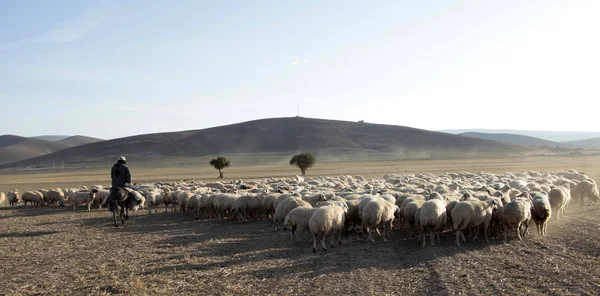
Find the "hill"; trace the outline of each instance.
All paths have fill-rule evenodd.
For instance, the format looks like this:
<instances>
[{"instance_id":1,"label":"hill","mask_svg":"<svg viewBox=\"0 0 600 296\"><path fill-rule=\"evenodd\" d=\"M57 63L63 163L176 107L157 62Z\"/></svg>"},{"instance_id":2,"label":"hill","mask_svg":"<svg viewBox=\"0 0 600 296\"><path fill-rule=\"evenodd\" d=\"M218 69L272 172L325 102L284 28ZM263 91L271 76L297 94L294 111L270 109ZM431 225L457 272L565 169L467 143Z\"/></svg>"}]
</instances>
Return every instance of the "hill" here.
<instances>
[{"instance_id":1,"label":"hill","mask_svg":"<svg viewBox=\"0 0 600 296\"><path fill-rule=\"evenodd\" d=\"M582 140L565 142L567 144L572 146L584 148L589 149L600 149L600 136L595 138L586 139Z\"/></svg>"},{"instance_id":2,"label":"hill","mask_svg":"<svg viewBox=\"0 0 600 296\"><path fill-rule=\"evenodd\" d=\"M598 137L600 137L600 132L592 132L570 131L540 131L501 129L451 129L447 130L442 130L439 132L445 132L455 134L460 134L470 132L493 134L512 134L521 135L543 139L548 141L557 142L562 142L575 141Z\"/></svg>"},{"instance_id":3,"label":"hill","mask_svg":"<svg viewBox=\"0 0 600 296\"><path fill-rule=\"evenodd\" d=\"M99 142L104 140L100 139L89 137L77 135L75 136L68 137L66 138L55 142L57 142L63 144L64 144L70 147L79 146L91 143Z\"/></svg>"},{"instance_id":4,"label":"hill","mask_svg":"<svg viewBox=\"0 0 600 296\"><path fill-rule=\"evenodd\" d=\"M463 133L459 135L466 136L475 138L491 140L500 142L528 146L533 146L566 147L570 146L568 144L550 141L534 137L526 136L517 134L497 133L490 133L468 132Z\"/></svg>"},{"instance_id":5,"label":"hill","mask_svg":"<svg viewBox=\"0 0 600 296\"><path fill-rule=\"evenodd\" d=\"M34 138L54 142L60 141L69 137L70 136L64 135L42 135L40 136L35 136L30 138Z\"/></svg>"},{"instance_id":6,"label":"hill","mask_svg":"<svg viewBox=\"0 0 600 296\"><path fill-rule=\"evenodd\" d=\"M309 151L318 155L322 161L349 157L353 160L369 159L379 157L387 159L460 158L493 154L502 155L520 155L524 153L535 153L534 148L469 137L400 126L293 117L264 119L199 130L141 135L98 142L75 147L27 160L21 164L36 165L58 161L80 163L93 160L112 161L119 155L126 155L128 159L212 156L216 155L285 154L286 160L290 154L302 151Z\"/></svg>"},{"instance_id":7,"label":"hill","mask_svg":"<svg viewBox=\"0 0 600 296\"><path fill-rule=\"evenodd\" d=\"M11 135L2 135L0 138L0 164L12 163L31 158L36 157L58 151L70 147L67 145L60 143L33 138L28 138Z\"/></svg>"}]
</instances>

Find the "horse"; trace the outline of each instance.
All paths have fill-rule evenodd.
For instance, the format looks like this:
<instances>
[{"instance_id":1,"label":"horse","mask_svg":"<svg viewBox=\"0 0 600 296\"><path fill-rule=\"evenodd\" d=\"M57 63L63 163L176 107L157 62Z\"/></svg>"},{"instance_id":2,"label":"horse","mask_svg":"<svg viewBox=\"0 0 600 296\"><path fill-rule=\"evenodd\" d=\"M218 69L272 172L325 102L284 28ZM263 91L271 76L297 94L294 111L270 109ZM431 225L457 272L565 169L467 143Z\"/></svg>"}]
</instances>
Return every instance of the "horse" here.
<instances>
[{"instance_id":1,"label":"horse","mask_svg":"<svg viewBox=\"0 0 600 296\"><path fill-rule=\"evenodd\" d=\"M121 222L121 224L125 225L125 220L128 220L129 216L129 206L133 197L131 195L127 190L121 187L113 187L110 191L108 198L109 209L113 212L113 217L115 226L118 227L117 218L117 211L119 211L119 215Z\"/></svg>"}]
</instances>

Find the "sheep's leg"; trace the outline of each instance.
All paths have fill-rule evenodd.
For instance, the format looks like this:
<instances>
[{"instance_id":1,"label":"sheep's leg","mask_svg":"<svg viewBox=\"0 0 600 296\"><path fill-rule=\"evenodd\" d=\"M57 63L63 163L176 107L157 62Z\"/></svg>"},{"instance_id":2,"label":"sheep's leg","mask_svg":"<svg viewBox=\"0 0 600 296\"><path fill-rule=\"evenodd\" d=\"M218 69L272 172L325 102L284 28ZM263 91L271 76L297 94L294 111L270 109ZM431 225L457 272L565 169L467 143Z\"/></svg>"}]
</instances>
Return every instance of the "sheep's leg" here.
<instances>
[{"instance_id":1,"label":"sheep's leg","mask_svg":"<svg viewBox=\"0 0 600 296\"><path fill-rule=\"evenodd\" d=\"M465 231L461 230L461 236L464 243L466 244L467 240L466 242L466 236L465 238L464 232Z\"/></svg>"},{"instance_id":2,"label":"sheep's leg","mask_svg":"<svg viewBox=\"0 0 600 296\"><path fill-rule=\"evenodd\" d=\"M455 241L457 246L460 246L459 237L460 239L460 232L462 231L458 230L456 232L456 239Z\"/></svg>"},{"instance_id":3,"label":"sheep's leg","mask_svg":"<svg viewBox=\"0 0 600 296\"><path fill-rule=\"evenodd\" d=\"M294 237L296 229L296 227L294 226L292 226L291 235L292 244L295 244L295 240Z\"/></svg>"},{"instance_id":4,"label":"sheep's leg","mask_svg":"<svg viewBox=\"0 0 600 296\"><path fill-rule=\"evenodd\" d=\"M334 246L334 238L336 233L334 230L330 235L330 245L332 249Z\"/></svg>"},{"instance_id":5,"label":"sheep's leg","mask_svg":"<svg viewBox=\"0 0 600 296\"><path fill-rule=\"evenodd\" d=\"M316 253L316 244L317 236L314 232L313 235L313 240L312 238L313 244L313 252Z\"/></svg>"},{"instance_id":6,"label":"sheep's leg","mask_svg":"<svg viewBox=\"0 0 600 296\"><path fill-rule=\"evenodd\" d=\"M431 229L430 229L429 233L430 235L431 245L434 246L435 244L435 230Z\"/></svg>"},{"instance_id":7,"label":"sheep's leg","mask_svg":"<svg viewBox=\"0 0 600 296\"><path fill-rule=\"evenodd\" d=\"M484 233L484 237L486 242L489 243L488 232L488 225L484 223L483 227Z\"/></svg>"},{"instance_id":8,"label":"sheep's leg","mask_svg":"<svg viewBox=\"0 0 600 296\"><path fill-rule=\"evenodd\" d=\"M521 233L521 227L522 223L518 223L517 227L516 228L517 238L518 236L519 240L522 240Z\"/></svg>"},{"instance_id":9,"label":"sheep's leg","mask_svg":"<svg viewBox=\"0 0 600 296\"><path fill-rule=\"evenodd\" d=\"M321 239L321 245L323 250L326 251L327 251L327 248L325 242L326 236L323 232Z\"/></svg>"},{"instance_id":10,"label":"sheep's leg","mask_svg":"<svg viewBox=\"0 0 600 296\"><path fill-rule=\"evenodd\" d=\"M367 236L367 241L371 241L374 242L374 240L372 238L372 234L370 230L370 228L366 228Z\"/></svg>"},{"instance_id":11,"label":"sheep's leg","mask_svg":"<svg viewBox=\"0 0 600 296\"><path fill-rule=\"evenodd\" d=\"M338 234L338 244L341 245L342 244L341 235L341 231L339 231Z\"/></svg>"},{"instance_id":12,"label":"sheep's leg","mask_svg":"<svg viewBox=\"0 0 600 296\"><path fill-rule=\"evenodd\" d=\"M529 222L528 221L521 223L521 233L522 231L521 237L524 238L528 235L529 232L528 231Z\"/></svg>"}]
</instances>

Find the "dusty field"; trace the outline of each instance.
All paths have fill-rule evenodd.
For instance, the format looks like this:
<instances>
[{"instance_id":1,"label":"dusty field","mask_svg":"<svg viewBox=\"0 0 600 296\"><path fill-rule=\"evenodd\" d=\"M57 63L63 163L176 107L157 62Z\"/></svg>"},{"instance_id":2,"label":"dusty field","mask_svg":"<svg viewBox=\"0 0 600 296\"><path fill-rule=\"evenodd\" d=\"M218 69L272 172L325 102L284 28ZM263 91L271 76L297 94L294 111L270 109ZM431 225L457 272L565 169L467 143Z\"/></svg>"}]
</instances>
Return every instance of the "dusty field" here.
<instances>
[{"instance_id":1,"label":"dusty field","mask_svg":"<svg viewBox=\"0 0 600 296\"><path fill-rule=\"evenodd\" d=\"M422 249L414 239L407 239L408 230L396 230L392 241L368 243L353 234L343 238L343 244L328 251L313 253L306 234L299 246L291 246L288 232L273 231L269 222L198 221L169 212L149 215L146 211L134 213L125 227L114 228L109 211L73 211L69 208L0 208L0 295L100 295L119 294L142 295L360 295L440 295L455 294L478 295L504 294L513 295L599 295L600 288L600 205L582 208L572 203L565 218L549 223L549 238L537 237L533 224L528 238L521 242L514 237L506 244L496 238L488 243L470 243L456 248L450 233L445 233L441 245ZM320 166L309 172L316 174L359 174L375 177L391 172L407 171L494 171L548 170L574 168L598 179L600 158L574 158L493 160L483 163L471 161L333 164L327 169ZM2 192L8 187L33 188L63 186L67 183L95 183L94 175L53 174L1 175ZM149 171L143 176L149 180L171 177L175 179L184 177L201 179L203 172L185 171L174 177L161 170ZM272 172L276 175L290 175L296 172L288 168L279 172L262 167L259 172L251 168L239 168L238 177L247 178Z\"/></svg>"},{"instance_id":2,"label":"dusty field","mask_svg":"<svg viewBox=\"0 0 600 296\"><path fill-rule=\"evenodd\" d=\"M600 181L600 156L573 156L571 157L537 157L482 159L451 160L393 161L371 162L348 162L318 163L312 168L307 171L307 177L313 176L332 175L359 174L367 178L380 178L386 174L404 172L429 172L437 174L448 172L464 171L475 172L486 171L495 173L512 172L519 172L525 170L548 171L563 169L575 169L588 175L595 179ZM0 191L5 192L16 188L21 191L44 188L61 187L78 187L82 185L105 184L110 184L110 163L106 168L58 170L35 172L0 172ZM133 183L179 180L185 179L194 180L217 181L218 172L207 164L201 165L191 160L189 164L179 162L175 163L163 163L160 167L144 164L128 163L132 171ZM271 177L293 176L301 173L295 166L283 165L253 166L234 166L224 170L225 180L241 178L248 179Z\"/></svg>"}]
</instances>

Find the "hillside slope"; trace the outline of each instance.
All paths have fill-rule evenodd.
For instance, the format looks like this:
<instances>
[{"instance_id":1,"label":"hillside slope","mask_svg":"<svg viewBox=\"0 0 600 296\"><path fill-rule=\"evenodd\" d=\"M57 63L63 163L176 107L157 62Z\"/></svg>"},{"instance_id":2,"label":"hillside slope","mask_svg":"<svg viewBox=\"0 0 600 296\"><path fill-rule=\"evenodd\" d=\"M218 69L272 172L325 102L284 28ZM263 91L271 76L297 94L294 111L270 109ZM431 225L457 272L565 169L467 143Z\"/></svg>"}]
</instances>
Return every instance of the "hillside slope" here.
<instances>
[{"instance_id":1,"label":"hillside slope","mask_svg":"<svg viewBox=\"0 0 600 296\"><path fill-rule=\"evenodd\" d=\"M565 144L578 147L589 149L600 149L600 137L595 137L597 138L593 138L575 141L565 142Z\"/></svg>"},{"instance_id":2,"label":"hillside slope","mask_svg":"<svg viewBox=\"0 0 600 296\"><path fill-rule=\"evenodd\" d=\"M533 151L532 148L463 136L399 126L294 117L264 119L199 130L141 135L98 142L71 148L47 155L27 160L30 165L55 161L71 161L80 162L88 159L106 158L111 159L118 155L137 156L207 156L221 154L292 153L307 151L323 156L382 154L404 158L421 158L446 156L455 157L465 157L484 153L511 154L519 154Z\"/></svg>"},{"instance_id":3,"label":"hillside slope","mask_svg":"<svg viewBox=\"0 0 600 296\"><path fill-rule=\"evenodd\" d=\"M520 135L538 138L549 141L556 142L563 142L576 141L588 139L598 137L600 137L600 132L567 131L540 131L524 130L502 129L450 129L446 130L440 130L440 132L443 132L455 134L460 134L470 132L490 134L511 134Z\"/></svg>"},{"instance_id":4,"label":"hillside slope","mask_svg":"<svg viewBox=\"0 0 600 296\"><path fill-rule=\"evenodd\" d=\"M70 136L64 135L43 135L39 136L30 137L32 138L44 140L54 142L60 141L69 137Z\"/></svg>"},{"instance_id":5,"label":"hillside slope","mask_svg":"<svg viewBox=\"0 0 600 296\"><path fill-rule=\"evenodd\" d=\"M103 141L104 140L100 139L84 136L77 135L75 136L68 137L56 142L72 147L79 146L92 143Z\"/></svg>"},{"instance_id":6,"label":"hillside slope","mask_svg":"<svg viewBox=\"0 0 600 296\"><path fill-rule=\"evenodd\" d=\"M67 145L60 143L33 138L28 138L11 135L2 135L0 138L0 164L12 163L27 159L44 155L70 147Z\"/></svg>"},{"instance_id":7,"label":"hillside slope","mask_svg":"<svg viewBox=\"0 0 600 296\"><path fill-rule=\"evenodd\" d=\"M484 139L506 143L517 144L515 145L533 146L566 147L570 146L568 144L550 141L534 137L517 134L501 133L490 133L468 132L459 134L461 135L475 138Z\"/></svg>"}]
</instances>

